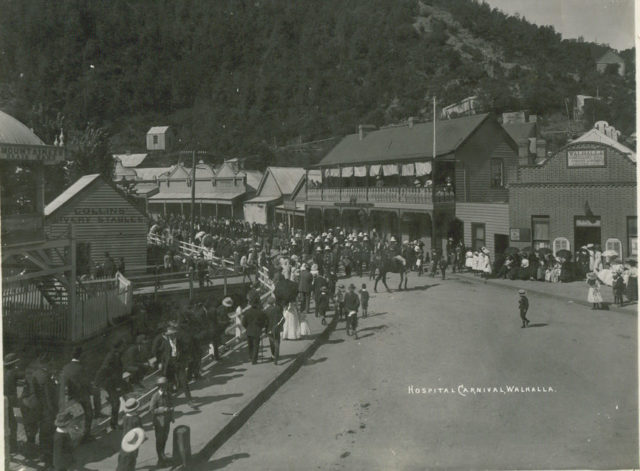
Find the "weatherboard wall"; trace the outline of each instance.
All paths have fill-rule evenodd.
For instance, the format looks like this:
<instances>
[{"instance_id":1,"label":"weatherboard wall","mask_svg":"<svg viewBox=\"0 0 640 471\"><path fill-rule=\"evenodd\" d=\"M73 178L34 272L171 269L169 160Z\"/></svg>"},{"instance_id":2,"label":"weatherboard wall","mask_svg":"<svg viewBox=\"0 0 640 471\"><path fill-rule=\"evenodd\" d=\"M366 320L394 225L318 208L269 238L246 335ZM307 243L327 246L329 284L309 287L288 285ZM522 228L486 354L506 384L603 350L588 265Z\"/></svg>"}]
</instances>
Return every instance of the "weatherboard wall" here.
<instances>
[{"instance_id":1,"label":"weatherboard wall","mask_svg":"<svg viewBox=\"0 0 640 471\"><path fill-rule=\"evenodd\" d=\"M90 244L90 251L93 264L104 262L104 253L109 252L112 258L117 261L120 257L124 257L126 267L147 265L147 239L148 225L146 216L113 187L101 179L98 180L82 191L45 220L45 230L49 238L64 237L68 232L69 224L74 224L77 242Z\"/></svg>"}]
</instances>

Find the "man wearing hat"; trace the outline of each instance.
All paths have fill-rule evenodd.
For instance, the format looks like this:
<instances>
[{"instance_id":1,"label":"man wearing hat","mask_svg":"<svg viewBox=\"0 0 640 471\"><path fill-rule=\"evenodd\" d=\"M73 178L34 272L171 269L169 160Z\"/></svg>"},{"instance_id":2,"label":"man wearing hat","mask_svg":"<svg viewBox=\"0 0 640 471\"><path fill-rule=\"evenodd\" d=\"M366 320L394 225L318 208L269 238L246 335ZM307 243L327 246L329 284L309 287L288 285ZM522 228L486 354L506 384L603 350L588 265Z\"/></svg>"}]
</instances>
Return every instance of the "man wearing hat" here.
<instances>
[{"instance_id":1,"label":"man wearing hat","mask_svg":"<svg viewBox=\"0 0 640 471\"><path fill-rule=\"evenodd\" d=\"M142 421L138 415L138 411L140 406L138 399L131 397L125 401L124 406L124 413L125 413L122 424L122 438L131 430L135 428L142 428Z\"/></svg>"},{"instance_id":2,"label":"man wearing hat","mask_svg":"<svg viewBox=\"0 0 640 471\"><path fill-rule=\"evenodd\" d=\"M122 355L122 362L124 371L130 373L130 380L131 384L143 387L141 381L149 370L146 345L147 345L147 340L145 334L141 334L136 337L135 343L126 348L126 349Z\"/></svg>"},{"instance_id":3,"label":"man wearing hat","mask_svg":"<svg viewBox=\"0 0 640 471\"><path fill-rule=\"evenodd\" d=\"M313 277L309 271L307 265L303 263L301 267L298 289L300 296L300 311L308 313L310 306L310 296L312 289Z\"/></svg>"},{"instance_id":4,"label":"man wearing hat","mask_svg":"<svg viewBox=\"0 0 640 471\"><path fill-rule=\"evenodd\" d=\"M356 288L352 282L349 286L348 291L344 297L344 311L347 317L346 320L346 331L349 336L351 331L357 340L357 313L360 306L360 301L358 296L355 292Z\"/></svg>"},{"instance_id":5,"label":"man wearing hat","mask_svg":"<svg viewBox=\"0 0 640 471\"><path fill-rule=\"evenodd\" d=\"M144 431L142 427L134 428L124 435L121 441L121 448L118 457L118 462L116 471L135 471L139 448L146 438Z\"/></svg>"},{"instance_id":6,"label":"man wearing hat","mask_svg":"<svg viewBox=\"0 0 640 471\"><path fill-rule=\"evenodd\" d=\"M4 445L9 445L9 451L14 452L17 448L17 423L14 408L19 407L17 391L17 382L21 375L18 368L19 359L15 353L10 353L5 355L3 363L4 369L4 394L7 405L6 412L8 416L8 434L9 442Z\"/></svg>"},{"instance_id":7,"label":"man wearing hat","mask_svg":"<svg viewBox=\"0 0 640 471\"><path fill-rule=\"evenodd\" d=\"M105 390L108 396L108 401L111 407L111 418L110 425L113 430L118 429L118 416L120 404L120 397L126 389L122 378L123 372L121 359L121 355L124 344L121 338L113 343L96 374L95 384Z\"/></svg>"},{"instance_id":8,"label":"man wearing hat","mask_svg":"<svg viewBox=\"0 0 640 471\"><path fill-rule=\"evenodd\" d=\"M282 307L276 304L275 300L275 296L271 295L267 300L267 307L265 310L267 321L266 331L269 341L271 354L275 364L277 365L279 355L281 336L284 320Z\"/></svg>"},{"instance_id":9,"label":"man wearing hat","mask_svg":"<svg viewBox=\"0 0 640 471\"><path fill-rule=\"evenodd\" d=\"M53 440L53 468L57 471L65 471L70 469L74 466L75 459L73 455L73 445L69 430L73 417L73 415L69 412L62 412L57 415L54 423L55 429Z\"/></svg>"},{"instance_id":10,"label":"man wearing hat","mask_svg":"<svg viewBox=\"0 0 640 471\"><path fill-rule=\"evenodd\" d=\"M210 345L210 349L213 344L214 358L219 361L221 357L219 355L219 349L224 337L225 331L230 322L228 314L233 311L233 302L232 298L227 296L217 308L215 312L215 322L211 321L215 330L212 341Z\"/></svg>"},{"instance_id":11,"label":"man wearing hat","mask_svg":"<svg viewBox=\"0 0 640 471\"><path fill-rule=\"evenodd\" d=\"M178 390L183 389L190 406L194 407L187 380L187 367L189 359L188 347L185 343L183 338L178 339L178 331L174 326L169 326L159 346L156 354L161 366L161 374L169 379Z\"/></svg>"},{"instance_id":12,"label":"man wearing hat","mask_svg":"<svg viewBox=\"0 0 640 471\"><path fill-rule=\"evenodd\" d=\"M93 416L93 411L91 405L91 386L88 380L88 375L81 363L80 358L82 354L82 347L76 347L73 351L71 361L64 366L60 374L59 383L59 398L60 402L59 409L63 410L68 402L65 399L77 401L83 409L84 417L84 431L82 440L85 442L91 440L91 427Z\"/></svg>"},{"instance_id":13,"label":"man wearing hat","mask_svg":"<svg viewBox=\"0 0 640 471\"><path fill-rule=\"evenodd\" d=\"M267 319L265 314L260 307L260 296L255 296L249 300L250 307L244 314L242 321L242 325L246 329L248 352L249 358L252 364L256 364L258 359L259 348L262 331L267 325Z\"/></svg>"},{"instance_id":14,"label":"man wearing hat","mask_svg":"<svg viewBox=\"0 0 640 471\"><path fill-rule=\"evenodd\" d=\"M156 441L156 450L158 458L158 466L166 464L168 460L164 452L167 440L169 435L170 425L174 420L173 413L173 399L169 391L167 378L163 376L158 378L156 382L157 388L150 401L150 406L149 410L152 416L152 421L154 429Z\"/></svg>"}]
</instances>

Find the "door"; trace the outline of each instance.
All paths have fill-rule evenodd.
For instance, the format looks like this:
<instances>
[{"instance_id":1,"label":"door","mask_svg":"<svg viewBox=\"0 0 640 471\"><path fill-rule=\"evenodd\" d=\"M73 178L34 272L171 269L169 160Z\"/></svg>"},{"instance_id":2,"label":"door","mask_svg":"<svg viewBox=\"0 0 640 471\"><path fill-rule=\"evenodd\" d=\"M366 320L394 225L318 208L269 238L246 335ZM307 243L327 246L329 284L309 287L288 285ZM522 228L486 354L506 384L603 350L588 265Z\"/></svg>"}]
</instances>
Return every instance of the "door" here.
<instances>
[{"instance_id":1,"label":"door","mask_svg":"<svg viewBox=\"0 0 640 471\"><path fill-rule=\"evenodd\" d=\"M496 255L503 254L506 249L508 248L509 244L509 236L504 234L494 234L494 249Z\"/></svg>"},{"instance_id":2,"label":"door","mask_svg":"<svg viewBox=\"0 0 640 471\"><path fill-rule=\"evenodd\" d=\"M481 249L481 248L485 246L485 223L471 223L472 239L472 250L477 251Z\"/></svg>"},{"instance_id":3,"label":"door","mask_svg":"<svg viewBox=\"0 0 640 471\"><path fill-rule=\"evenodd\" d=\"M601 222L600 217L575 217L574 236L575 245L574 246L576 250L583 246L590 244L601 245Z\"/></svg>"}]
</instances>

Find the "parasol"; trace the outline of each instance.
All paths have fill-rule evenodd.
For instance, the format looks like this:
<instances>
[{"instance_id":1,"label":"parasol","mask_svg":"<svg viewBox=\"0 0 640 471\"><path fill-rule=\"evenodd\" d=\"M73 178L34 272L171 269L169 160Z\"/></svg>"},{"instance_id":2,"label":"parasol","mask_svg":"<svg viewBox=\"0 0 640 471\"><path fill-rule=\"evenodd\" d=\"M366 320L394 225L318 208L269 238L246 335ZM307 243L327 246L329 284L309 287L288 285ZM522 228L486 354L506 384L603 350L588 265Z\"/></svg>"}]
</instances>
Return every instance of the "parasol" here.
<instances>
[{"instance_id":1,"label":"parasol","mask_svg":"<svg viewBox=\"0 0 640 471\"><path fill-rule=\"evenodd\" d=\"M617 257L620 255L614 250L612 250L610 249L603 252L602 255L606 257L610 257L612 258Z\"/></svg>"}]
</instances>

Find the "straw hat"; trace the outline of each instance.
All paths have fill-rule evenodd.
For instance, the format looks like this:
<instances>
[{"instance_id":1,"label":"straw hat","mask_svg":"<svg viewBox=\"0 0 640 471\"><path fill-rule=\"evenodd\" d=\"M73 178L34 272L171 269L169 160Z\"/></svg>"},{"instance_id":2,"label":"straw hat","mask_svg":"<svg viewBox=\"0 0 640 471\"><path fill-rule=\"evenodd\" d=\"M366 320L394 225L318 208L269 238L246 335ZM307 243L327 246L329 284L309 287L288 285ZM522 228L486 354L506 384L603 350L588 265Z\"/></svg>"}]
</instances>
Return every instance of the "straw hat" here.
<instances>
[{"instance_id":1,"label":"straw hat","mask_svg":"<svg viewBox=\"0 0 640 471\"><path fill-rule=\"evenodd\" d=\"M5 367L10 366L19 362L19 359L15 353L10 353L6 355L5 356L3 362Z\"/></svg>"},{"instance_id":2,"label":"straw hat","mask_svg":"<svg viewBox=\"0 0 640 471\"><path fill-rule=\"evenodd\" d=\"M126 413L130 413L135 411L139 408L140 404L138 400L135 398L129 398L125 401L124 408L124 412Z\"/></svg>"},{"instance_id":3,"label":"straw hat","mask_svg":"<svg viewBox=\"0 0 640 471\"><path fill-rule=\"evenodd\" d=\"M395 236L392 236L390 240L390 242L396 242L396 240Z\"/></svg>"},{"instance_id":4,"label":"straw hat","mask_svg":"<svg viewBox=\"0 0 640 471\"><path fill-rule=\"evenodd\" d=\"M134 428L125 434L122 440L121 445L123 452L133 452L137 450L141 445L145 439L145 434L143 428Z\"/></svg>"},{"instance_id":5,"label":"straw hat","mask_svg":"<svg viewBox=\"0 0 640 471\"><path fill-rule=\"evenodd\" d=\"M69 412L60 412L56 417L54 424L57 427L63 427L68 426L71 422L74 416Z\"/></svg>"},{"instance_id":6,"label":"straw hat","mask_svg":"<svg viewBox=\"0 0 640 471\"><path fill-rule=\"evenodd\" d=\"M177 334L177 329L175 327L171 326L169 328L168 326L166 333L169 334Z\"/></svg>"},{"instance_id":7,"label":"straw hat","mask_svg":"<svg viewBox=\"0 0 640 471\"><path fill-rule=\"evenodd\" d=\"M524 289L519 289L518 292L521 295L525 295L526 293Z\"/></svg>"},{"instance_id":8,"label":"straw hat","mask_svg":"<svg viewBox=\"0 0 640 471\"><path fill-rule=\"evenodd\" d=\"M222 302L223 306L228 307L232 307L233 303L233 302L232 298L228 297L225 297Z\"/></svg>"},{"instance_id":9,"label":"straw hat","mask_svg":"<svg viewBox=\"0 0 640 471\"><path fill-rule=\"evenodd\" d=\"M167 378L163 376L160 376L156 381L156 385L160 385L167 384L168 382Z\"/></svg>"}]
</instances>

